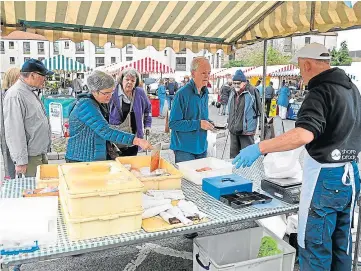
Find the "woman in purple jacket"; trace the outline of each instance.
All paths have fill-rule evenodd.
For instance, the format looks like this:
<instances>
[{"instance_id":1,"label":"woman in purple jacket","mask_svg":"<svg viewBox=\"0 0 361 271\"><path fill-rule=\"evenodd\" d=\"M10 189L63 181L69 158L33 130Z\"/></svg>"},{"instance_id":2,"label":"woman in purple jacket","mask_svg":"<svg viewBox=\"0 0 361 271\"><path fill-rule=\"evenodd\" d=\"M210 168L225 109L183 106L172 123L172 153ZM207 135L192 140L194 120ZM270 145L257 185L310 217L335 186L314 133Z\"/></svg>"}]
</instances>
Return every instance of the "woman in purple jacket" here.
<instances>
[{"instance_id":1,"label":"woman in purple jacket","mask_svg":"<svg viewBox=\"0 0 361 271\"><path fill-rule=\"evenodd\" d=\"M151 128L152 119L150 102L143 89L138 86L141 78L139 73L134 69L124 69L119 78L110 102L110 110L109 123L115 128L127 132L135 134L140 138L144 138L144 131ZM117 145L120 151L119 156L136 156L138 152L138 146L130 146Z\"/></svg>"}]
</instances>

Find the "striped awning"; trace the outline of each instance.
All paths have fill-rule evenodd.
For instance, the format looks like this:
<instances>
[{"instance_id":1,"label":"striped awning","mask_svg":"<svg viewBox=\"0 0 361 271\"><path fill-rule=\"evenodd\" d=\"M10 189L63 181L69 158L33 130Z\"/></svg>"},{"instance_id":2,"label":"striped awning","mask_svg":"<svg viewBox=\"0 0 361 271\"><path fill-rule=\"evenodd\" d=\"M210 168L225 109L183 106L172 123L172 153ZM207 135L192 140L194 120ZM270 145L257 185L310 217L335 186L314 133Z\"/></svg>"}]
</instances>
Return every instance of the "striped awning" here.
<instances>
[{"instance_id":1,"label":"striped awning","mask_svg":"<svg viewBox=\"0 0 361 271\"><path fill-rule=\"evenodd\" d=\"M349 7L342 1L194 1L1 1L1 25L4 36L15 30L24 30L42 35L52 41L62 38L68 38L75 42L90 40L97 46L103 46L108 42L112 42L116 47L121 48L128 44L132 44L141 49L152 46L159 51L171 46L177 53L186 47L196 53L204 48L213 53L220 49L224 50L227 55L236 47L246 43L251 43L263 39L315 32L322 32L338 30L356 26L361 28L361 2L357 2L353 7Z\"/></svg>"},{"instance_id":2,"label":"striped awning","mask_svg":"<svg viewBox=\"0 0 361 271\"><path fill-rule=\"evenodd\" d=\"M51 58L42 60L47 69L57 72L63 71L68 72L86 72L88 69L85 65L70 58L66 57L63 55L57 55Z\"/></svg>"},{"instance_id":3,"label":"striped awning","mask_svg":"<svg viewBox=\"0 0 361 271\"><path fill-rule=\"evenodd\" d=\"M294 71L298 68L294 65L291 64L287 65L277 70L270 73L269 76L275 77L280 76L282 76L282 74L292 74L292 71Z\"/></svg>"},{"instance_id":4,"label":"striped awning","mask_svg":"<svg viewBox=\"0 0 361 271\"><path fill-rule=\"evenodd\" d=\"M245 76L248 78L253 77L262 77L263 75L263 66L260 66L256 68L245 72ZM286 68L292 66L290 65L274 65L272 66L266 66L266 72L267 76L272 76L272 73L283 69L288 69Z\"/></svg>"},{"instance_id":5,"label":"striped awning","mask_svg":"<svg viewBox=\"0 0 361 271\"><path fill-rule=\"evenodd\" d=\"M258 67L254 66L251 66L249 67L236 67L226 68L216 72L212 74L211 75L211 79L218 78L224 78L228 75L234 76L232 75L234 75L236 71L241 69L244 72L242 73L246 73Z\"/></svg>"},{"instance_id":6,"label":"striped awning","mask_svg":"<svg viewBox=\"0 0 361 271\"><path fill-rule=\"evenodd\" d=\"M147 58L140 59L124 65L113 70L111 70L107 71L112 74L118 74L123 70L127 68L133 68L137 70L140 74L147 74L151 73L154 74L161 73L165 73L169 74L170 73L174 73L174 70L170 67L156 60L149 57L145 57Z\"/></svg>"}]
</instances>

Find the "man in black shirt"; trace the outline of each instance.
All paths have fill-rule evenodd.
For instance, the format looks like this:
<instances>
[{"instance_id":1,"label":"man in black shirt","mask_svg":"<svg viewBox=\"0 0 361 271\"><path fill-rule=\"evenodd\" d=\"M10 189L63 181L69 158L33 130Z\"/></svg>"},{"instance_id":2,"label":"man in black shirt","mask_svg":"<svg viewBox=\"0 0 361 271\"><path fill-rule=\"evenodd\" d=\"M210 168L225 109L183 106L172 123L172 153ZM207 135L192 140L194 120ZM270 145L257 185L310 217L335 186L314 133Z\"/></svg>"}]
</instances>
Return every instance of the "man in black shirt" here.
<instances>
[{"instance_id":1,"label":"man in black shirt","mask_svg":"<svg viewBox=\"0 0 361 271\"><path fill-rule=\"evenodd\" d=\"M355 203L359 195L360 187L360 177L356 161L361 148L361 96L357 88L343 70L330 67L330 55L327 49L321 44L313 43L306 46L296 53L293 61L298 63L304 83L308 85L309 92L300 108L295 128L276 138L252 145L241 151L234 161L237 166L249 166L262 154L292 150L305 145L306 151L303 172L303 181L299 211L298 237L300 264L300 270L315 271L330 270L334 271L351 270L352 239L350 234L351 220Z\"/></svg>"}]
</instances>

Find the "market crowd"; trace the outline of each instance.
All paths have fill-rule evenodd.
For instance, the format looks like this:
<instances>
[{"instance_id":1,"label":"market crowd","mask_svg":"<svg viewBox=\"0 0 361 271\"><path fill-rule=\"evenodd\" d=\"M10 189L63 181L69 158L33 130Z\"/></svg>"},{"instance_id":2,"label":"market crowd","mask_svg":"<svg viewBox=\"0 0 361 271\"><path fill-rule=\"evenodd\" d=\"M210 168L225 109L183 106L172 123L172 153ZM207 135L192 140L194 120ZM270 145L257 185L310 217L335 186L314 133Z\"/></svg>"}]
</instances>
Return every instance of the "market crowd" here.
<instances>
[{"instance_id":1,"label":"market crowd","mask_svg":"<svg viewBox=\"0 0 361 271\"><path fill-rule=\"evenodd\" d=\"M262 155L274 152L282 152L305 146L307 152L304 164L304 172L299 215L298 238L300 266L301 270L351 270L351 252L352 244L350 232L353 211L360 192L360 176L356 161L361 148L361 99L360 92L343 70L330 67L330 53L323 45L315 43L305 46L296 53L293 60L299 67L304 84L308 85L308 92L299 111L295 128L278 137L255 144L254 138L262 111L269 116L275 93L272 81L265 88L259 80L254 87L239 68L220 90L220 114L228 116L228 128L230 135L230 154L236 167L249 167ZM115 82L112 76L100 71L94 71L87 79L88 93L79 95L70 109L69 122L69 139L65 157L67 162L101 161L121 156L136 156L138 151L152 149L151 144L143 137L152 124L151 105L141 84L141 77L135 69L125 69ZM12 177L16 174L35 176L37 166L46 162L51 143L51 130L44 106L34 91L43 87L46 77L53 74L39 60L31 59L24 63L21 70L13 69L6 74L3 88L6 92L3 103L4 116L2 133L6 139L6 157ZM207 133L216 127L209 117L208 104L208 88L211 66L205 57L195 57L191 64L191 76L181 88L173 79L168 82L160 81L159 92L161 118L166 103L170 110L169 125L171 132L171 148L174 152L176 163L207 157ZM289 82L283 82L278 94L279 115L284 119L291 94ZM266 109L260 103L264 93Z\"/></svg>"}]
</instances>

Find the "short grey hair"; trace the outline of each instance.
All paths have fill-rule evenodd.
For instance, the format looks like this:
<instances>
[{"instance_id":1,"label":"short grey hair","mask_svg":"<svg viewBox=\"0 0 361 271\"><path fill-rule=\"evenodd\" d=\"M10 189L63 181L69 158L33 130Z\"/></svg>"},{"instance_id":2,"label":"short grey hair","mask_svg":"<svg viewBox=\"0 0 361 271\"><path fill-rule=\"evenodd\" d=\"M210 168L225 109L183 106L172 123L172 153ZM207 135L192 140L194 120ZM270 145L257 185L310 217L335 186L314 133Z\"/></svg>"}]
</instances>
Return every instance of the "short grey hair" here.
<instances>
[{"instance_id":1,"label":"short grey hair","mask_svg":"<svg viewBox=\"0 0 361 271\"><path fill-rule=\"evenodd\" d=\"M197 57L193 58L193 59L191 63L190 71L193 72L191 71L196 71L198 68L201 61L208 61L206 62L210 61L206 58L202 56Z\"/></svg>"},{"instance_id":2,"label":"short grey hair","mask_svg":"<svg viewBox=\"0 0 361 271\"><path fill-rule=\"evenodd\" d=\"M141 77L138 71L132 68L128 68L123 70L118 78L118 81L116 81L120 84L122 84L123 79L128 76L134 77L136 80L135 88L136 87L138 87L140 83Z\"/></svg>"},{"instance_id":3,"label":"short grey hair","mask_svg":"<svg viewBox=\"0 0 361 271\"><path fill-rule=\"evenodd\" d=\"M31 72L20 72L21 77L24 78L28 78L30 76Z\"/></svg>"},{"instance_id":4,"label":"short grey hair","mask_svg":"<svg viewBox=\"0 0 361 271\"><path fill-rule=\"evenodd\" d=\"M101 71L96 70L92 72L92 73L87 79L87 85L90 91L93 92L98 92L104 89L114 88L115 83L113 77L110 75Z\"/></svg>"}]
</instances>

